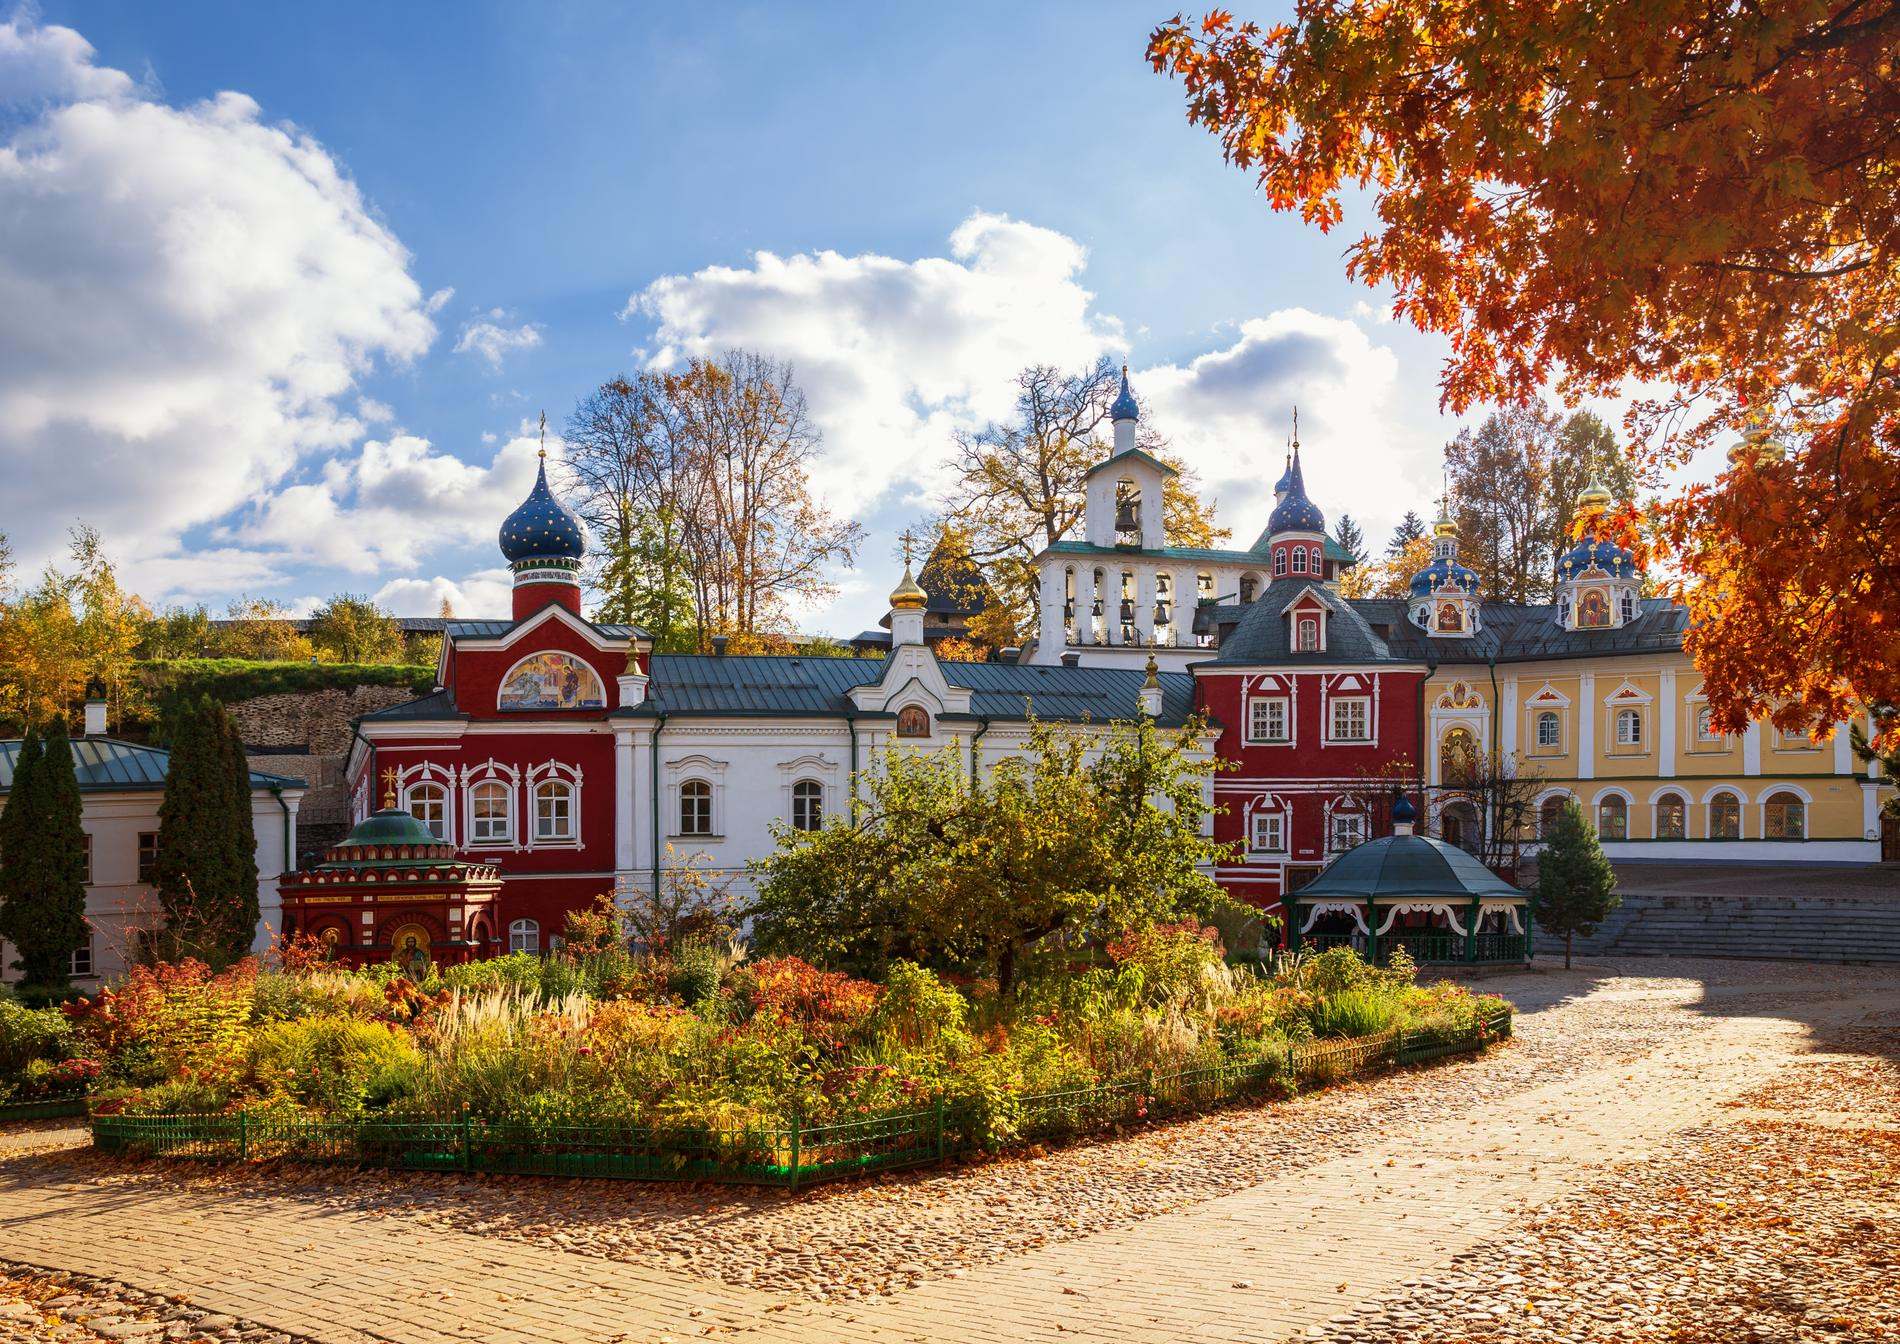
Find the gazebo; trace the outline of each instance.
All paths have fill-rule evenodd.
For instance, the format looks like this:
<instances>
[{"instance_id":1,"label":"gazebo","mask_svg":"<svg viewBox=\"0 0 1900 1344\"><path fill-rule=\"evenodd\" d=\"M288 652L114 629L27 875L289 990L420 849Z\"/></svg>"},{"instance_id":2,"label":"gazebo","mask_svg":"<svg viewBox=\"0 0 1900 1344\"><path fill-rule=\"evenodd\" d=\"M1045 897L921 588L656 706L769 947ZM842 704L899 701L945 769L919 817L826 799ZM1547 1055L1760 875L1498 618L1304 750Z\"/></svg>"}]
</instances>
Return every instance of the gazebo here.
<instances>
[{"instance_id":1,"label":"gazebo","mask_svg":"<svg viewBox=\"0 0 1900 1344\"><path fill-rule=\"evenodd\" d=\"M1416 963L1506 964L1527 962L1531 955L1531 916L1528 893L1506 882L1465 850L1440 840L1410 833L1416 810L1402 798L1391 811L1397 834L1363 843L1341 855L1317 877L1288 897L1288 946L1319 949L1346 944L1373 962L1401 945Z\"/></svg>"}]
</instances>

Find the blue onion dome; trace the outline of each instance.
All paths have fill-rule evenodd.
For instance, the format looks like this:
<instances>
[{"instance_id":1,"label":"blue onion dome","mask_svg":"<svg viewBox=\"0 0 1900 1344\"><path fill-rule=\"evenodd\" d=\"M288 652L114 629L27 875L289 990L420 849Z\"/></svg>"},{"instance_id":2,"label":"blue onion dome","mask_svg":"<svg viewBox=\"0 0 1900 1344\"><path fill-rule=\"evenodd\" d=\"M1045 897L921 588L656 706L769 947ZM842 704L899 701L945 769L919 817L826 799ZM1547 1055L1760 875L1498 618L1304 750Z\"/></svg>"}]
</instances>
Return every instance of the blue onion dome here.
<instances>
[{"instance_id":1,"label":"blue onion dome","mask_svg":"<svg viewBox=\"0 0 1900 1344\"><path fill-rule=\"evenodd\" d=\"M1592 568L1597 568L1617 577L1633 577L1638 573L1633 552L1607 539L1587 538L1559 556L1555 567L1558 578L1567 578Z\"/></svg>"},{"instance_id":2,"label":"blue onion dome","mask_svg":"<svg viewBox=\"0 0 1900 1344\"><path fill-rule=\"evenodd\" d=\"M1286 486L1286 493L1269 517L1268 534L1290 532L1325 533L1324 513L1306 496L1300 459L1296 448L1292 462L1283 481Z\"/></svg>"},{"instance_id":3,"label":"blue onion dome","mask_svg":"<svg viewBox=\"0 0 1900 1344\"><path fill-rule=\"evenodd\" d=\"M553 496L547 482L543 457L534 487L524 501L503 522L499 536L500 551L511 563L531 558L581 559L585 550L584 534L577 518Z\"/></svg>"},{"instance_id":4,"label":"blue onion dome","mask_svg":"<svg viewBox=\"0 0 1900 1344\"><path fill-rule=\"evenodd\" d=\"M1123 364L1119 394L1110 409L1111 421L1138 420L1139 416L1138 406L1130 386L1127 365Z\"/></svg>"},{"instance_id":5,"label":"blue onion dome","mask_svg":"<svg viewBox=\"0 0 1900 1344\"><path fill-rule=\"evenodd\" d=\"M1439 556L1411 578L1409 588L1411 595L1423 597L1449 587L1456 587L1468 594L1475 594L1480 578L1475 572L1451 559Z\"/></svg>"},{"instance_id":6,"label":"blue onion dome","mask_svg":"<svg viewBox=\"0 0 1900 1344\"><path fill-rule=\"evenodd\" d=\"M1281 477L1274 486L1274 492L1276 499L1284 497L1292 488L1294 477L1291 452L1289 449L1285 461L1285 468Z\"/></svg>"},{"instance_id":7,"label":"blue onion dome","mask_svg":"<svg viewBox=\"0 0 1900 1344\"><path fill-rule=\"evenodd\" d=\"M1406 795L1401 794L1393 804L1391 810L1391 820L1395 823L1410 823L1415 821L1417 816L1416 808Z\"/></svg>"}]
</instances>

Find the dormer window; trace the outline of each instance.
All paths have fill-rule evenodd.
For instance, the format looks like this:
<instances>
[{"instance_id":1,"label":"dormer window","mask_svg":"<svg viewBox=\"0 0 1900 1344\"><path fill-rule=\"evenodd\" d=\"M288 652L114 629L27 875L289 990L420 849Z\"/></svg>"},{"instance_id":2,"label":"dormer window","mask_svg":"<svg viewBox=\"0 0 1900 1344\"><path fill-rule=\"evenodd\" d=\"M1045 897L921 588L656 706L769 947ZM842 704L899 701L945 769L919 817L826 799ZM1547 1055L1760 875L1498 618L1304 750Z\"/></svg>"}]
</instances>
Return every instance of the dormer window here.
<instances>
[{"instance_id":1,"label":"dormer window","mask_svg":"<svg viewBox=\"0 0 1900 1344\"><path fill-rule=\"evenodd\" d=\"M1297 621L1296 649L1300 652L1316 652L1320 650L1319 631L1319 622L1316 617L1302 616Z\"/></svg>"},{"instance_id":2,"label":"dormer window","mask_svg":"<svg viewBox=\"0 0 1900 1344\"><path fill-rule=\"evenodd\" d=\"M1275 551L1273 565L1275 577L1284 577L1287 572L1287 554L1285 550Z\"/></svg>"},{"instance_id":3,"label":"dormer window","mask_svg":"<svg viewBox=\"0 0 1900 1344\"><path fill-rule=\"evenodd\" d=\"M1624 625L1635 621L1637 612L1636 598L1634 593L1626 591L1621 595L1621 620Z\"/></svg>"}]
</instances>

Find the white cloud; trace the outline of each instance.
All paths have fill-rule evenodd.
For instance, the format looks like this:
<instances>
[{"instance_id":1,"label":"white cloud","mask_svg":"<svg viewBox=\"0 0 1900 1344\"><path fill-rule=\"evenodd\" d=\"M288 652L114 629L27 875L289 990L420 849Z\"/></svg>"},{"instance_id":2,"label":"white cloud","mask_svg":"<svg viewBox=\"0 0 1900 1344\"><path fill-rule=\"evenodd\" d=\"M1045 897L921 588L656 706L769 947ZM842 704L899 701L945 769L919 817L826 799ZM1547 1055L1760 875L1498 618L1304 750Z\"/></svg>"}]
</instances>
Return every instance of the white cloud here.
<instances>
[{"instance_id":1,"label":"white cloud","mask_svg":"<svg viewBox=\"0 0 1900 1344\"><path fill-rule=\"evenodd\" d=\"M439 575L428 579L413 578L393 580L373 594L373 600L380 606L398 616L436 616L444 599L448 600L455 616L461 619L508 619L512 609L512 576L508 570L498 568L474 572L458 582Z\"/></svg>"},{"instance_id":2,"label":"white cloud","mask_svg":"<svg viewBox=\"0 0 1900 1344\"><path fill-rule=\"evenodd\" d=\"M843 513L860 513L891 487L896 497L918 503L937 485L954 429L1008 413L1015 374L1029 364L1083 365L1122 342L1120 322L1091 310L1092 295L1079 283L1087 251L1061 233L999 215L976 212L950 235L950 256L904 261L874 254L847 256L831 251L787 257L760 251L746 268L720 267L660 278L631 298L623 316L644 315L656 321L653 362L662 367L738 345L790 359L826 442L816 482L830 504Z\"/></svg>"},{"instance_id":3,"label":"white cloud","mask_svg":"<svg viewBox=\"0 0 1900 1344\"><path fill-rule=\"evenodd\" d=\"M122 74L92 65L92 50L77 34L16 19L0 27L0 84L40 102L0 140L0 217L8 220L0 261L0 467L7 482L7 526L25 563L51 556L75 516L99 526L131 578L157 592L148 575L171 572L182 585L195 585L204 557L179 554L181 534L224 517L278 483L307 455L352 444L364 426L341 406L378 359L408 362L426 352L436 334L404 250L324 147L294 127L264 124L257 104L235 92L181 108L154 101ZM248 575L226 577L227 590L262 575L272 562L253 559Z\"/></svg>"},{"instance_id":4,"label":"white cloud","mask_svg":"<svg viewBox=\"0 0 1900 1344\"><path fill-rule=\"evenodd\" d=\"M408 434L365 442L359 452L328 461L314 480L280 488L228 530L231 539L298 561L368 575L414 570L436 548L494 543L502 521L528 493L535 477L539 440L525 429L496 450L488 466L472 464L435 450L428 440Z\"/></svg>"},{"instance_id":5,"label":"white cloud","mask_svg":"<svg viewBox=\"0 0 1900 1344\"><path fill-rule=\"evenodd\" d=\"M536 324L526 323L514 328L503 327L489 320L466 325L453 349L457 353L476 353L484 359L492 369L499 370L505 356L513 351L532 348L542 344L541 330ZM503 316L498 308L490 314L495 317Z\"/></svg>"}]
</instances>

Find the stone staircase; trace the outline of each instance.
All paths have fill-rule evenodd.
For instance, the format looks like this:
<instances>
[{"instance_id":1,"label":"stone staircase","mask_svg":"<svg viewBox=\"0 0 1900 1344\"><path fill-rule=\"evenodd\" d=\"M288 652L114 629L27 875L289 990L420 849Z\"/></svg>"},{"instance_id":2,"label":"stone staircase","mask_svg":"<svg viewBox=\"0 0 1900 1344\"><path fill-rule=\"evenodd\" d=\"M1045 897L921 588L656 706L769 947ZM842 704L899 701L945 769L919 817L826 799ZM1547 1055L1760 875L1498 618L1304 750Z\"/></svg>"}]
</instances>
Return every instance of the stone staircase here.
<instances>
[{"instance_id":1,"label":"stone staircase","mask_svg":"<svg viewBox=\"0 0 1900 1344\"><path fill-rule=\"evenodd\" d=\"M1629 893L1593 937L1573 940L1574 956L1670 955L1836 962L1900 962L1900 901L1848 897ZM1538 958L1562 957L1564 941L1538 931L1534 947Z\"/></svg>"}]
</instances>

